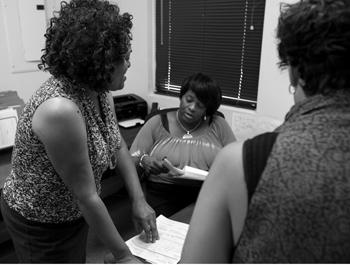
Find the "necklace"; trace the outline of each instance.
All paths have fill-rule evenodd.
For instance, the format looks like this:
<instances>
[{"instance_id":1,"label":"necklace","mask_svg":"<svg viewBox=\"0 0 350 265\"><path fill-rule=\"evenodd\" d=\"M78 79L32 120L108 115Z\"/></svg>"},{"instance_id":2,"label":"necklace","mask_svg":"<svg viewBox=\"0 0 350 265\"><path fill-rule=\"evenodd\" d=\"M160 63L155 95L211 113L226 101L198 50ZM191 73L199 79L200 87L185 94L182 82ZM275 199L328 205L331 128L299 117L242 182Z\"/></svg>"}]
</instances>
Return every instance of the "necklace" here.
<instances>
[{"instance_id":1,"label":"necklace","mask_svg":"<svg viewBox=\"0 0 350 265\"><path fill-rule=\"evenodd\" d=\"M177 110L176 115L177 120L179 124L183 129L184 130L188 133L184 134L182 138L185 139L189 139L194 137L190 134L192 132L201 124L202 120L201 118L199 122L193 129L189 130L187 130L181 123L178 117L178 114L179 110Z\"/></svg>"}]
</instances>

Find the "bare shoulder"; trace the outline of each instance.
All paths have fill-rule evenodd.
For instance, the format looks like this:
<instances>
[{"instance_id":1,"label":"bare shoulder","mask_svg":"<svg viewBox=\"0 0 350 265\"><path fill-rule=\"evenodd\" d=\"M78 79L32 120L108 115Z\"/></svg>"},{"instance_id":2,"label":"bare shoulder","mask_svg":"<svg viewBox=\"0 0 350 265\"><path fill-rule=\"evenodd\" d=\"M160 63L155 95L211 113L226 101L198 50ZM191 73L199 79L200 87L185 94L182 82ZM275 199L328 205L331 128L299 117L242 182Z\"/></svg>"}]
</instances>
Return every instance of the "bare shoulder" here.
<instances>
[{"instance_id":1,"label":"bare shoulder","mask_svg":"<svg viewBox=\"0 0 350 265\"><path fill-rule=\"evenodd\" d=\"M241 183L241 179L244 178L243 170L242 155L242 150L243 142L233 142L224 147L217 155L211 167L205 184L216 186L221 191L227 190L227 194L222 192L219 196L231 196L232 190L237 188L236 184Z\"/></svg>"},{"instance_id":2,"label":"bare shoulder","mask_svg":"<svg viewBox=\"0 0 350 265\"><path fill-rule=\"evenodd\" d=\"M85 123L81 111L75 103L69 99L60 97L56 97L48 100L42 103L37 109L33 117L32 127L34 132L40 138L44 132L45 133L59 132L63 130L68 132L70 131L85 130Z\"/></svg>"},{"instance_id":3,"label":"bare shoulder","mask_svg":"<svg viewBox=\"0 0 350 265\"><path fill-rule=\"evenodd\" d=\"M226 169L232 172L236 172L238 168L243 170L242 154L242 150L244 142L240 141L235 141L225 146L218 154L214 161L214 162L213 166L218 166Z\"/></svg>"},{"instance_id":4,"label":"bare shoulder","mask_svg":"<svg viewBox=\"0 0 350 265\"><path fill-rule=\"evenodd\" d=\"M216 176L220 176L222 179L222 185L227 185L231 190L229 193L231 197L232 189L237 190L246 190L246 186L245 182L243 162L243 146L244 142L240 141L236 141L229 144L222 149L218 154L214 161L212 168L215 168L217 172ZM240 194L241 193L237 193L233 196Z\"/></svg>"},{"instance_id":5,"label":"bare shoulder","mask_svg":"<svg viewBox=\"0 0 350 265\"><path fill-rule=\"evenodd\" d=\"M47 100L40 105L37 109L35 115L36 116L52 118L57 119L67 118L72 117L72 113L76 113L80 114L80 110L76 104L71 100L66 98L60 97L56 97Z\"/></svg>"}]
</instances>

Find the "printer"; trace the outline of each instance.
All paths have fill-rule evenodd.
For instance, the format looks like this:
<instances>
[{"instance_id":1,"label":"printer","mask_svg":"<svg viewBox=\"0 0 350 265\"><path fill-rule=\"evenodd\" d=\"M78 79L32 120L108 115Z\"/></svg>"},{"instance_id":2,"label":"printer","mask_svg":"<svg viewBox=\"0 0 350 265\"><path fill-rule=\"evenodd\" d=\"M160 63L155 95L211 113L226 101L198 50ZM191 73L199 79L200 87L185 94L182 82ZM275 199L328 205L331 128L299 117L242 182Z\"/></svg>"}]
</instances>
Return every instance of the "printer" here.
<instances>
[{"instance_id":1,"label":"printer","mask_svg":"<svg viewBox=\"0 0 350 265\"><path fill-rule=\"evenodd\" d=\"M148 108L147 103L145 100L138 96L130 93L130 94L121 95L115 96L113 98L115 110L117 116L118 122L127 120L132 119L140 118L140 119L144 120L148 112Z\"/></svg>"}]
</instances>

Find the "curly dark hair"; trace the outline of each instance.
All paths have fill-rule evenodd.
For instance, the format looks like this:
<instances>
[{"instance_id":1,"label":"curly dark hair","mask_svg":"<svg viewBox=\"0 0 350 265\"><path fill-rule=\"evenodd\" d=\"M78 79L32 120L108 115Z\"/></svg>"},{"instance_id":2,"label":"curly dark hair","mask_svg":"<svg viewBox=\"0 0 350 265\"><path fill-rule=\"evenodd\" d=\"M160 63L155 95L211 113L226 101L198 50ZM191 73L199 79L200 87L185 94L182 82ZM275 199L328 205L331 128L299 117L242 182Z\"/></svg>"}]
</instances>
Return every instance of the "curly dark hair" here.
<instances>
[{"instance_id":1,"label":"curly dark hair","mask_svg":"<svg viewBox=\"0 0 350 265\"><path fill-rule=\"evenodd\" d=\"M333 91L341 89L350 89L350 0L302 0L295 4L281 4L280 9L281 14L279 18L277 30L278 50L280 61L278 66L282 69L289 65L297 68L300 76L305 82L303 89L306 95L311 96L317 94L327 94Z\"/></svg>"},{"instance_id":2,"label":"curly dark hair","mask_svg":"<svg viewBox=\"0 0 350 265\"><path fill-rule=\"evenodd\" d=\"M196 73L184 79L181 86L180 94L179 98L181 99L185 93L186 94L189 89L195 94L199 101L205 105L206 109L206 115L210 116L214 115L216 111L217 111L221 104L222 98L222 93L221 89L216 80L212 79L210 76L200 73Z\"/></svg>"},{"instance_id":3,"label":"curly dark hair","mask_svg":"<svg viewBox=\"0 0 350 265\"><path fill-rule=\"evenodd\" d=\"M121 16L119 7L104 0L72 0L70 3L62 2L60 12L54 12L54 16L50 21L50 26L45 33L46 43L41 60L41 64L38 65L39 69L50 72L54 77L65 77L76 83L85 84L91 89L98 92L106 92L113 79L114 64L123 63L132 39L131 29L132 27L132 15L125 13Z\"/></svg>"}]
</instances>

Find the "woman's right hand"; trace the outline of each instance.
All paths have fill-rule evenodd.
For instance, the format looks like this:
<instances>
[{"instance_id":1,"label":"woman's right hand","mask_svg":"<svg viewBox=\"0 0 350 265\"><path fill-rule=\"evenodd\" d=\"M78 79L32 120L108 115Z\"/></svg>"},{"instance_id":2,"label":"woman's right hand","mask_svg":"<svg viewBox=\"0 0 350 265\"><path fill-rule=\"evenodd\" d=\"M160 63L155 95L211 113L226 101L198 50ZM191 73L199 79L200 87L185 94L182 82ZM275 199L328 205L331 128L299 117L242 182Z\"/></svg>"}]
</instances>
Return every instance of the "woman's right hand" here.
<instances>
[{"instance_id":1,"label":"woman's right hand","mask_svg":"<svg viewBox=\"0 0 350 265\"><path fill-rule=\"evenodd\" d=\"M157 159L156 157L150 156L145 156L142 160L141 162L147 175L151 174L152 175L157 175L163 173L168 173L169 171L163 164L161 160Z\"/></svg>"}]
</instances>

